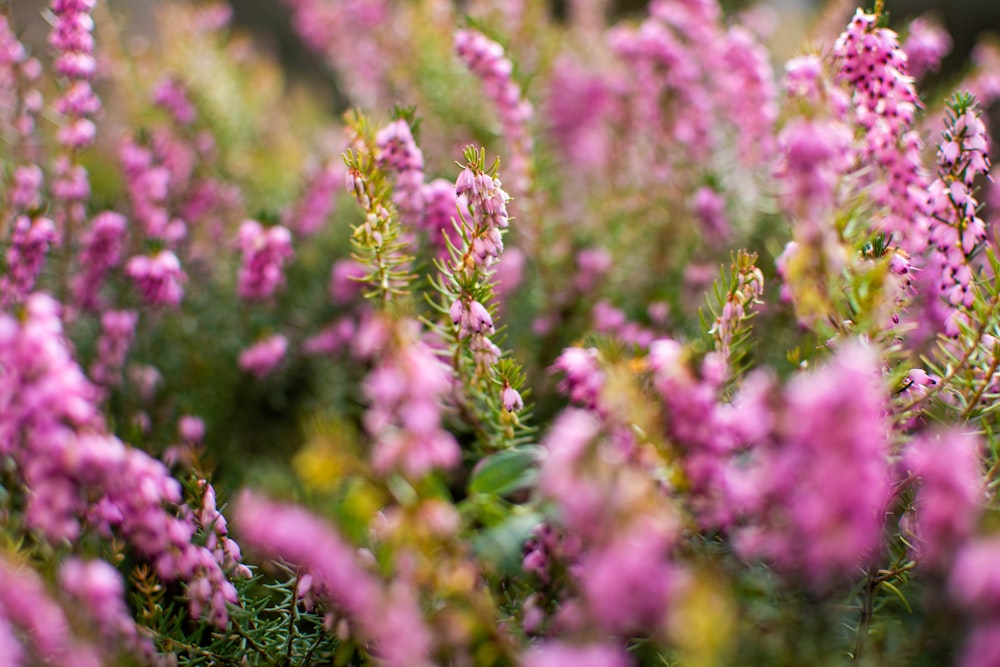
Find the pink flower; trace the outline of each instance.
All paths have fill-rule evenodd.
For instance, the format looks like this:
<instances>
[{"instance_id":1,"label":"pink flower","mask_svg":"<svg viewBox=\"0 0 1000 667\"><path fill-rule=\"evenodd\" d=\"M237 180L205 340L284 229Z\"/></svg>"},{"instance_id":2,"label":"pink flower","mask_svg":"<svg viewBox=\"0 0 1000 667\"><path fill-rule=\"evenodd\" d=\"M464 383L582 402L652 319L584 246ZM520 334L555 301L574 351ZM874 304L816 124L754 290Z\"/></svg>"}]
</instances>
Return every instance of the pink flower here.
<instances>
[{"instance_id":1,"label":"pink flower","mask_svg":"<svg viewBox=\"0 0 1000 667\"><path fill-rule=\"evenodd\" d=\"M380 130L376 136L376 143L379 150L377 160L381 168L395 174L396 180L393 196L393 201L401 215L401 223L414 229L420 227L424 208L423 193L424 167L423 154L416 145L407 123L403 120L396 120Z\"/></svg>"},{"instance_id":2,"label":"pink flower","mask_svg":"<svg viewBox=\"0 0 1000 667\"><path fill-rule=\"evenodd\" d=\"M795 376L785 388L776 446L759 450L755 472L763 506L749 529L737 539L743 555L764 557L787 569L799 573L819 589L841 576L853 576L859 566L875 556L880 545L889 489L887 399L880 382L881 375L876 354L856 341L845 342L825 367Z\"/></svg>"},{"instance_id":3,"label":"pink flower","mask_svg":"<svg viewBox=\"0 0 1000 667\"><path fill-rule=\"evenodd\" d=\"M122 380L121 376L128 350L135 333L135 328L138 321L138 314L134 311L107 311L102 314L101 319L102 332L97 345L97 357L90 369L90 375L94 382L105 387L114 387L120 385Z\"/></svg>"},{"instance_id":4,"label":"pink flower","mask_svg":"<svg viewBox=\"0 0 1000 667\"><path fill-rule=\"evenodd\" d=\"M100 290L109 271L120 263L127 224L126 219L118 213L107 211L95 215L82 238L83 246L80 256L80 273L75 276L72 282L74 297L78 306L89 310L98 308L100 301Z\"/></svg>"},{"instance_id":5,"label":"pink flower","mask_svg":"<svg viewBox=\"0 0 1000 667\"><path fill-rule=\"evenodd\" d=\"M909 26L909 34L902 47L907 56L907 64L909 72L915 79L920 79L925 73L939 69L941 61L952 49L952 39L946 30L926 17L920 17L912 21Z\"/></svg>"},{"instance_id":6,"label":"pink flower","mask_svg":"<svg viewBox=\"0 0 1000 667\"><path fill-rule=\"evenodd\" d=\"M33 288L36 280L43 267L49 247L59 241L54 222L46 217L38 217L18 216L14 221L10 242L6 254L7 272L0 280L0 303L7 305L22 301Z\"/></svg>"},{"instance_id":7,"label":"pink flower","mask_svg":"<svg viewBox=\"0 0 1000 667\"><path fill-rule=\"evenodd\" d=\"M455 51L468 69L480 79L486 95L494 105L499 116L504 136L508 143L510 160L507 169L516 194L524 195L530 188L533 141L528 125L534 115L531 104L523 98L520 87L512 78L513 65L504 55L504 48L478 31L467 29L456 31L454 38Z\"/></svg>"},{"instance_id":8,"label":"pink flower","mask_svg":"<svg viewBox=\"0 0 1000 667\"><path fill-rule=\"evenodd\" d=\"M304 190L296 204L283 218L283 224L292 229L301 236L310 236L320 231L334 210L335 196L344 177L344 166L342 162L332 160L314 171L309 177Z\"/></svg>"},{"instance_id":9,"label":"pink flower","mask_svg":"<svg viewBox=\"0 0 1000 667\"><path fill-rule=\"evenodd\" d=\"M726 215L726 201L710 187L702 186L695 193L692 206L696 217L702 225L707 239L712 240L726 239L730 233L730 225Z\"/></svg>"},{"instance_id":10,"label":"pink flower","mask_svg":"<svg viewBox=\"0 0 1000 667\"><path fill-rule=\"evenodd\" d=\"M266 229L257 221L247 220L240 226L237 242L243 256L243 262L239 272L239 280L238 291L241 297L250 300L263 300L271 297L284 282L284 266L293 255L290 232L283 226L277 225Z\"/></svg>"},{"instance_id":11,"label":"pink flower","mask_svg":"<svg viewBox=\"0 0 1000 667\"><path fill-rule=\"evenodd\" d=\"M131 258L125 268L126 274L134 280L144 299L149 304L155 306L178 306L184 294L183 283L187 280L177 256L169 250L161 250L150 256L140 255Z\"/></svg>"},{"instance_id":12,"label":"pink flower","mask_svg":"<svg viewBox=\"0 0 1000 667\"><path fill-rule=\"evenodd\" d=\"M93 560L87 561L72 558L63 563L59 573L59 581L64 591L76 600L86 611L87 616L99 630L103 639L110 642L123 641L136 647L140 644L132 617L125 600L125 587L121 574L104 560ZM148 650L152 651L152 645L148 641L142 642Z\"/></svg>"},{"instance_id":13,"label":"pink flower","mask_svg":"<svg viewBox=\"0 0 1000 667\"><path fill-rule=\"evenodd\" d=\"M189 415L183 415L178 422L178 431L181 437L186 441L190 443L196 444L201 442L205 435L205 425L203 420L197 416Z\"/></svg>"},{"instance_id":14,"label":"pink flower","mask_svg":"<svg viewBox=\"0 0 1000 667\"><path fill-rule=\"evenodd\" d=\"M356 548L349 544L327 524L301 508L274 503L246 491L241 497L236 512L243 542L268 556L301 566L310 576L309 590L319 594L345 613L362 637L374 642L374 653L386 667L429 667L433 637L424 622L415 596L401 583L392 587L384 585L363 565Z\"/></svg>"},{"instance_id":15,"label":"pink flower","mask_svg":"<svg viewBox=\"0 0 1000 667\"><path fill-rule=\"evenodd\" d=\"M0 435L0 451L14 462L15 472L31 492L25 514L27 525L52 542L77 539L86 526L102 536L116 536L152 565L163 580L187 582L192 612L199 616L207 597L213 600L212 622L223 627L227 619L226 602L236 602L236 592L222 568L228 561L192 541L196 528L190 515L181 510L182 489L163 464L142 451L132 449L107 432L96 406L97 393L74 360L63 333L57 303L45 295L34 295L26 301L23 318L0 313L0 365L4 370L4 382L0 383Z\"/></svg>"},{"instance_id":16,"label":"pink flower","mask_svg":"<svg viewBox=\"0 0 1000 667\"><path fill-rule=\"evenodd\" d=\"M286 355L288 344L287 338L281 335L273 335L243 350L239 357L239 365L240 369L253 375L260 379L272 373Z\"/></svg>"},{"instance_id":17,"label":"pink flower","mask_svg":"<svg viewBox=\"0 0 1000 667\"><path fill-rule=\"evenodd\" d=\"M981 444L973 434L956 433L943 433L940 437L922 436L913 441L906 452L905 463L920 480L916 498L916 551L922 562L934 569L948 565L956 550L970 538L974 531L978 515L984 503L982 484L979 468Z\"/></svg>"},{"instance_id":18,"label":"pink flower","mask_svg":"<svg viewBox=\"0 0 1000 667\"><path fill-rule=\"evenodd\" d=\"M189 99L181 83L168 77L158 84L153 93L153 102L170 113L176 122L182 125L189 125L197 119L197 111Z\"/></svg>"},{"instance_id":19,"label":"pink flower","mask_svg":"<svg viewBox=\"0 0 1000 667\"><path fill-rule=\"evenodd\" d=\"M565 349L551 368L551 372L562 372L565 376L558 386L559 390L568 395L571 400L584 406L592 408L597 406L604 381L604 375L599 363L597 350L593 348L586 348L571 347Z\"/></svg>"},{"instance_id":20,"label":"pink flower","mask_svg":"<svg viewBox=\"0 0 1000 667\"><path fill-rule=\"evenodd\" d=\"M509 412L517 412L523 409L524 405L522 398L519 392L507 384L502 391L502 401L504 408Z\"/></svg>"},{"instance_id":21,"label":"pink flower","mask_svg":"<svg viewBox=\"0 0 1000 667\"><path fill-rule=\"evenodd\" d=\"M574 282L577 290L582 294L589 294L603 277L608 273L612 266L613 260L609 251L601 247L584 248L578 252L575 259L578 272Z\"/></svg>"},{"instance_id":22,"label":"pink flower","mask_svg":"<svg viewBox=\"0 0 1000 667\"><path fill-rule=\"evenodd\" d=\"M94 647L78 640L74 635L64 612L49 596L42 582L33 571L23 567L17 568L0 557L0 580L4 581L0 589L0 657L13 658L26 654L15 636L27 641L32 654L51 664L65 665L69 667L98 667L103 663ZM17 627L17 634L11 631Z\"/></svg>"},{"instance_id":23,"label":"pink flower","mask_svg":"<svg viewBox=\"0 0 1000 667\"><path fill-rule=\"evenodd\" d=\"M583 557L581 566L582 592L587 608L603 629L618 636L659 627L666 612L672 586L676 577L676 567L669 562L669 554L673 540L667 527L658 524L650 517L638 520L638 525L622 529L606 544L593 547Z\"/></svg>"},{"instance_id":24,"label":"pink flower","mask_svg":"<svg viewBox=\"0 0 1000 667\"><path fill-rule=\"evenodd\" d=\"M334 303L345 303L362 293L364 284L361 280L368 274L368 270L363 264L351 259L346 259L335 262L331 270L328 291Z\"/></svg>"},{"instance_id":25,"label":"pink flower","mask_svg":"<svg viewBox=\"0 0 1000 667\"><path fill-rule=\"evenodd\" d=\"M372 464L379 473L385 474L398 469L413 480L420 479L433 469L450 469L460 461L460 450L453 436L443 428L441 404L445 394L451 389L451 380L447 371L428 346L418 338L416 322L402 321L393 324L397 329L395 340L376 357L378 362L365 380L363 388L370 405L363 418L364 426L375 442L372 454Z\"/></svg>"},{"instance_id":26,"label":"pink flower","mask_svg":"<svg viewBox=\"0 0 1000 667\"><path fill-rule=\"evenodd\" d=\"M551 641L531 650L523 658L522 667L627 667L633 663L621 648L605 644L574 645L561 641Z\"/></svg>"}]
</instances>

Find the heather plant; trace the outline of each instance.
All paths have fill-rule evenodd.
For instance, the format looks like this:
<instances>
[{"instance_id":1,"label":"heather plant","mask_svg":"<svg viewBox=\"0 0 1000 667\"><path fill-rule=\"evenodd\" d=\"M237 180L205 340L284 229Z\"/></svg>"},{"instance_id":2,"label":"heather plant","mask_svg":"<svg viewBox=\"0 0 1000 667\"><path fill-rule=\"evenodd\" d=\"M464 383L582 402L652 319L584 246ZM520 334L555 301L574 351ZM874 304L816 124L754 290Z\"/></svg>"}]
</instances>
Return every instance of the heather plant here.
<instances>
[{"instance_id":1,"label":"heather plant","mask_svg":"<svg viewBox=\"0 0 1000 667\"><path fill-rule=\"evenodd\" d=\"M952 42L930 17L897 26L882 8L828 3L807 45L784 64L770 57L761 13L725 11L717 0L654 0L637 16L612 16L606 2L574 0L558 18L544 2L285 1L294 28L337 83L337 110L283 71L252 36L240 33L226 4L163 4L154 41L134 40L111 5L97 0L53 0L43 13L48 39L30 44L8 1L0 4L0 664L21 665L694 665L1000 665L1000 538L994 513L1000 465L1000 260L997 256L989 113L1000 94L997 45L984 40L959 80L924 88Z\"/></svg>"}]
</instances>

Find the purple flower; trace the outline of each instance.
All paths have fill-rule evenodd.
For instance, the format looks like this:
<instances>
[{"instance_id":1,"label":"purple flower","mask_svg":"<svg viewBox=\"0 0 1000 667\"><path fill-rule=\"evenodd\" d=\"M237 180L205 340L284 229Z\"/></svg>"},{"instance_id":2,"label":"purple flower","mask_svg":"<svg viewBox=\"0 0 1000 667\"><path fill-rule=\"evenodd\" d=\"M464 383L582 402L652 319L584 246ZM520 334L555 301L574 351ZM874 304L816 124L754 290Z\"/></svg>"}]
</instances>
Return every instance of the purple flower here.
<instances>
[{"instance_id":1,"label":"purple flower","mask_svg":"<svg viewBox=\"0 0 1000 667\"><path fill-rule=\"evenodd\" d=\"M610 83L598 74L589 72L570 58L563 56L555 62L549 86L549 94L545 109L549 131L561 153L575 166L586 171L593 171L605 164L611 147L610 128L606 122L611 100Z\"/></svg>"},{"instance_id":2,"label":"purple flower","mask_svg":"<svg viewBox=\"0 0 1000 667\"><path fill-rule=\"evenodd\" d=\"M613 262L613 258L607 249L600 247L584 248L578 252L575 258L578 273L574 279L574 285L580 293L586 295L590 293L598 283L611 269Z\"/></svg>"},{"instance_id":3,"label":"purple flower","mask_svg":"<svg viewBox=\"0 0 1000 667\"><path fill-rule=\"evenodd\" d=\"M711 240L722 240L729 236L731 229L725 212L726 204L725 199L709 187L703 186L696 191L693 200L692 207L696 217L701 224L707 238Z\"/></svg>"},{"instance_id":4,"label":"purple flower","mask_svg":"<svg viewBox=\"0 0 1000 667\"><path fill-rule=\"evenodd\" d=\"M600 431L600 423L592 413L579 409L568 409L559 415L551 427L543 443L547 452L540 474L539 487L547 497L554 499L559 505L562 515L561 520L570 533L578 531L589 532L597 528L596 519L602 516L607 504L603 488L580 479L576 470L585 457L588 449Z\"/></svg>"},{"instance_id":5,"label":"purple flower","mask_svg":"<svg viewBox=\"0 0 1000 667\"><path fill-rule=\"evenodd\" d=\"M178 422L178 431L181 438L190 443L197 444L203 440L206 430L204 421L199 417L192 415L183 415Z\"/></svg>"},{"instance_id":6,"label":"purple flower","mask_svg":"<svg viewBox=\"0 0 1000 667\"><path fill-rule=\"evenodd\" d=\"M392 324L396 327L395 340L387 341L388 345L376 358L378 362L366 378L363 388L370 405L364 416L364 426L373 439L372 464L379 473L385 474L393 470L399 470L412 479L420 479L433 469L447 469L456 465L460 458L458 443L442 425L441 403L451 387L451 380L448 372L425 342L419 339L415 322L401 321Z\"/></svg>"},{"instance_id":7,"label":"purple flower","mask_svg":"<svg viewBox=\"0 0 1000 667\"><path fill-rule=\"evenodd\" d=\"M24 211L41 206L41 188L44 178L41 168L36 165L19 166L14 173L13 191L10 196L12 204Z\"/></svg>"},{"instance_id":8,"label":"purple flower","mask_svg":"<svg viewBox=\"0 0 1000 667\"><path fill-rule=\"evenodd\" d=\"M186 581L193 614L199 615L207 598L212 602L211 622L223 627L227 620L226 603L236 603L236 592L223 570L235 564L192 541L196 528L192 516L181 507L182 489L163 464L140 450L131 449L107 432L96 406L97 392L74 361L63 332L57 303L45 295L32 295L26 302L22 318L0 314L0 365L5 371L0 387L0 451L14 462L17 475L31 492L25 514L25 523L50 541L74 540L87 528L105 536L115 535L156 567L157 574L165 581Z\"/></svg>"},{"instance_id":9,"label":"purple flower","mask_svg":"<svg viewBox=\"0 0 1000 667\"><path fill-rule=\"evenodd\" d=\"M807 238L813 238L820 234L818 226L824 223L824 215L834 204L838 179L850 165L851 133L843 124L835 121L822 122L818 121L794 120L786 125L779 138L783 159L776 174L787 185L784 194L784 207L802 223L807 224Z\"/></svg>"},{"instance_id":10,"label":"purple flower","mask_svg":"<svg viewBox=\"0 0 1000 667\"><path fill-rule=\"evenodd\" d=\"M582 594L588 610L600 627L613 634L622 635L658 627L664 618L677 568L668 560L673 541L669 527L660 524L651 516L636 520L637 525L621 529L608 543L593 547L583 557L581 565L581 582Z\"/></svg>"},{"instance_id":11,"label":"purple flower","mask_svg":"<svg viewBox=\"0 0 1000 667\"><path fill-rule=\"evenodd\" d=\"M461 247L462 240L453 222L456 218L457 202L455 184L443 179L436 179L423 186L422 199L424 203L424 210L423 227L426 231L433 247L437 249L437 258L447 260L449 256L448 243L457 248Z\"/></svg>"},{"instance_id":12,"label":"purple flower","mask_svg":"<svg viewBox=\"0 0 1000 667\"><path fill-rule=\"evenodd\" d=\"M978 623L974 625L965 640L964 646L957 662L957 667L980 667L1000 665L1000 619L993 617L987 621Z\"/></svg>"},{"instance_id":13,"label":"purple flower","mask_svg":"<svg viewBox=\"0 0 1000 667\"><path fill-rule=\"evenodd\" d=\"M292 14L291 19L292 26L309 48L326 59L335 71L352 103L360 108L373 108L381 94L385 94L386 71L379 37L385 36L390 17L390 3L386 0L347 0L334 6L320 0L285 0Z\"/></svg>"},{"instance_id":14,"label":"purple flower","mask_svg":"<svg viewBox=\"0 0 1000 667\"><path fill-rule=\"evenodd\" d=\"M895 244L914 254L923 251L927 243L927 231L930 221L925 207L927 182L921 161L922 140L911 128L920 103L912 77L907 74L907 56L900 47L896 33L886 28L876 27L877 17L858 9L848 28L841 34L834 46L837 83L846 84L851 96L855 123L864 130L863 141L857 156L862 163L876 167L883 175L872 182L871 197L884 210L875 227L894 235Z\"/></svg>"},{"instance_id":15,"label":"purple flower","mask_svg":"<svg viewBox=\"0 0 1000 667\"><path fill-rule=\"evenodd\" d=\"M461 340L471 336L481 335L485 336L492 335L495 331L490 313L480 302L472 300L468 301L460 297L453 302L450 308L450 315L453 323L459 327L458 338Z\"/></svg>"},{"instance_id":16,"label":"purple flower","mask_svg":"<svg viewBox=\"0 0 1000 667\"><path fill-rule=\"evenodd\" d=\"M975 297L973 280L974 266L973 256L980 245L987 241L986 223L978 216L980 206L975 194L974 182L988 173L990 167L986 129L977 106L971 105L964 109L956 109L951 121L945 130L938 153L938 178L926 189L927 207L931 215L928 238L931 247L924 274L919 277L918 283L927 294L922 315L926 329L932 332L944 331L946 335L953 336L958 333L955 320L972 307Z\"/></svg>"}]
</instances>

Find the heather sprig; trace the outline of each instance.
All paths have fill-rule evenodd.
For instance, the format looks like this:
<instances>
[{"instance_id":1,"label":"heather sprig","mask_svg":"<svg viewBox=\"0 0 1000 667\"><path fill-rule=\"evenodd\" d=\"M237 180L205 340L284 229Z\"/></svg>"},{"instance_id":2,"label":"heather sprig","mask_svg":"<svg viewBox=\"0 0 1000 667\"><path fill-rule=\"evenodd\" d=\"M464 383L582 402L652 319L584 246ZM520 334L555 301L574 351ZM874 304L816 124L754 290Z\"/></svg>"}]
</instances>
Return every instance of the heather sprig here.
<instances>
[{"instance_id":1,"label":"heather sprig","mask_svg":"<svg viewBox=\"0 0 1000 667\"><path fill-rule=\"evenodd\" d=\"M760 304L764 288L764 279L761 270L756 265L757 255L740 250L735 253L729 271L723 270L721 277L714 282L707 306L708 314L701 314L703 328L713 339L715 348L729 368L732 377L740 377L750 362L748 348L751 344L750 321L755 314L751 308Z\"/></svg>"},{"instance_id":2,"label":"heather sprig","mask_svg":"<svg viewBox=\"0 0 1000 667\"><path fill-rule=\"evenodd\" d=\"M926 268L928 276L921 276L927 288L925 309L930 331L942 331L949 336L957 335L956 319L964 317L975 298L976 285L973 277L978 268L976 257L988 241L986 224L979 216L981 207L977 198L977 179L989 174L990 165L986 128L974 97L961 93L948 102L948 121L938 152L938 178L928 186L928 207L932 215L930 230L930 257Z\"/></svg>"},{"instance_id":3,"label":"heather sprig","mask_svg":"<svg viewBox=\"0 0 1000 667\"><path fill-rule=\"evenodd\" d=\"M448 344L448 355L456 379L455 398L464 417L470 420L477 436L477 445L486 451L514 446L525 434L518 415L525 407L520 390L524 377L519 365L510 359L504 359L502 350L491 338L498 332L493 320L497 312L494 277L496 264L502 261L503 236L510 223L507 211L508 197L498 177L499 157L487 168L485 150L468 146L464 152L465 164L454 185L458 206L453 224L461 240L461 245L454 245L448 239L448 260L435 259L439 275L431 280L431 286L437 294L437 302L432 304L445 321L435 323L435 329Z\"/></svg>"},{"instance_id":4,"label":"heather sprig","mask_svg":"<svg viewBox=\"0 0 1000 667\"><path fill-rule=\"evenodd\" d=\"M524 197L528 194L533 176L533 140L529 124L534 114L531 103L523 96L520 86L513 80L513 64L506 56L502 46L475 29L466 29L455 32L454 45L456 53L470 71L481 80L485 95L490 99L500 120L509 155L508 177L517 196Z\"/></svg>"},{"instance_id":5,"label":"heather sprig","mask_svg":"<svg viewBox=\"0 0 1000 667\"><path fill-rule=\"evenodd\" d=\"M393 192L380 161L381 152L376 137L367 120L359 114L350 119L354 140L344 156L347 168L346 181L348 191L352 193L364 216L363 222L354 224L351 239L354 259L366 267L367 271L364 282L368 284L366 296L384 306L408 292L413 277L408 245L392 198Z\"/></svg>"}]
</instances>

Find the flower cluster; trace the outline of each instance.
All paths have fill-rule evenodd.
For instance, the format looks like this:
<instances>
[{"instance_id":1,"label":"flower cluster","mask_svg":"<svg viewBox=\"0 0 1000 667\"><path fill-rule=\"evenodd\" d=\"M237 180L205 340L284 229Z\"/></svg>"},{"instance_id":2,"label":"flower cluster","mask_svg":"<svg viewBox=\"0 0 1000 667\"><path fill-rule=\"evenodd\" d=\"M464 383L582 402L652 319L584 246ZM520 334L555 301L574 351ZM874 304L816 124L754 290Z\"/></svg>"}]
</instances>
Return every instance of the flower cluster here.
<instances>
[{"instance_id":1,"label":"flower cluster","mask_svg":"<svg viewBox=\"0 0 1000 667\"><path fill-rule=\"evenodd\" d=\"M917 110L920 105L912 77L908 75L906 54L900 46L895 32L887 28L876 27L878 16L864 12L859 9L845 32L841 34L834 47L834 54L838 64L837 81L846 84L851 94L855 121L866 133L857 158L882 170L887 176L872 183L873 200L886 209L880 228L895 235L898 245L911 252L920 252L926 247L929 222L925 206L927 182L920 156L923 142L912 128Z\"/></svg>"},{"instance_id":2,"label":"flower cluster","mask_svg":"<svg viewBox=\"0 0 1000 667\"><path fill-rule=\"evenodd\" d=\"M980 205L975 196L975 180L987 174L990 167L985 125L972 98L958 98L952 102L950 121L938 151L938 177L928 188L928 207L933 216L930 233L931 255L929 269L939 299L931 299L926 308L936 330L943 330L949 337L958 335L957 317L973 305L972 274L976 269L972 257L987 237L986 223L979 217Z\"/></svg>"},{"instance_id":3,"label":"flower cluster","mask_svg":"<svg viewBox=\"0 0 1000 667\"><path fill-rule=\"evenodd\" d=\"M92 0L54 0L51 9L56 18L49 41L56 53L55 67L57 72L65 77L68 83L62 95L55 103L55 108L66 119L59 133L60 144L72 150L84 147L92 143L96 135L96 127L91 119L101 108L100 101L92 89L91 82L97 72L97 60L94 54L94 21L91 15L96 3Z\"/></svg>"},{"instance_id":4,"label":"flower cluster","mask_svg":"<svg viewBox=\"0 0 1000 667\"><path fill-rule=\"evenodd\" d=\"M7 304L19 302L33 289L36 280L43 267L49 246L58 241L55 225L51 219L41 216L34 217L20 216L14 220L11 244L6 253L7 272L0 280L0 303Z\"/></svg>"},{"instance_id":5,"label":"flower cluster","mask_svg":"<svg viewBox=\"0 0 1000 667\"><path fill-rule=\"evenodd\" d=\"M141 655L152 655L154 651L150 642L138 636L135 623L125 603L124 596L125 587L120 573L104 560L83 560L74 558L65 562L60 569L59 582L62 588L81 608L86 610L101 639L110 647L121 643Z\"/></svg>"},{"instance_id":6,"label":"flower cluster","mask_svg":"<svg viewBox=\"0 0 1000 667\"><path fill-rule=\"evenodd\" d=\"M385 0L351 0L334 7L318 0L284 0L292 12L292 23L308 47L325 57L341 79L346 89L357 105L370 108L384 92L385 72L379 66L379 35L389 17L389 3Z\"/></svg>"},{"instance_id":7,"label":"flower cluster","mask_svg":"<svg viewBox=\"0 0 1000 667\"><path fill-rule=\"evenodd\" d=\"M64 612L48 593L35 572L25 567L19 567L0 557L0 575L3 579L3 585L0 589L0 652L10 664L23 664L27 652L18 637L28 638L31 653L51 664L60 664L72 667L97 667L102 664L101 657L94 647L81 641L74 636L69 620Z\"/></svg>"},{"instance_id":8,"label":"flower cluster","mask_svg":"<svg viewBox=\"0 0 1000 667\"><path fill-rule=\"evenodd\" d=\"M222 568L232 564L232 550L227 551L228 559L217 559L214 553L194 541L196 526L189 510L183 505L180 484L171 477L163 464L107 433L95 401L97 392L73 360L62 334L57 302L44 295L34 295L26 302L21 320L5 314L0 317L0 365L4 370L0 401L6 406L0 428L2 453L13 458L20 477L32 492L27 499L26 522L51 541L76 540L87 527L102 535L119 534L154 565L159 576L168 581L184 580L195 616L208 604L212 622L223 627L228 619L227 603L237 603L236 591Z\"/></svg>"},{"instance_id":9,"label":"flower cluster","mask_svg":"<svg viewBox=\"0 0 1000 667\"><path fill-rule=\"evenodd\" d=\"M101 316L101 325L102 331L97 346L97 357L90 369L90 377L95 384L105 387L115 387L122 383L122 374L129 346L134 338L138 315L135 311L123 311L105 310Z\"/></svg>"},{"instance_id":10,"label":"flower cluster","mask_svg":"<svg viewBox=\"0 0 1000 667\"><path fill-rule=\"evenodd\" d=\"M416 602L402 589L384 585L367 569L360 554L322 521L300 508L275 503L248 492L241 497L237 515L245 543L271 558L279 558L302 567L310 578L309 590L317 592L345 614L364 638L374 642L374 653L386 667L421 667L429 664L433 638L424 623Z\"/></svg>"},{"instance_id":11,"label":"flower cluster","mask_svg":"<svg viewBox=\"0 0 1000 667\"><path fill-rule=\"evenodd\" d=\"M928 73L939 69L943 58L951 51L952 45L951 37L942 27L926 17L919 17L910 23L907 37L902 46L907 58L907 68L910 75L919 80Z\"/></svg>"},{"instance_id":12,"label":"flower cluster","mask_svg":"<svg viewBox=\"0 0 1000 667\"><path fill-rule=\"evenodd\" d=\"M96 310L101 306L100 291L110 270L118 266L122 258L127 222L123 215L111 211L105 211L94 216L88 229L84 232L81 242L80 260L81 272L74 277L72 285L75 303L79 308L87 310Z\"/></svg>"},{"instance_id":13,"label":"flower cluster","mask_svg":"<svg viewBox=\"0 0 1000 667\"><path fill-rule=\"evenodd\" d=\"M503 250L502 231L509 226L507 204L510 199L498 178L470 161L457 178L455 185L463 234L469 242L461 258L460 270L487 273L493 264L498 261Z\"/></svg>"},{"instance_id":14,"label":"flower cluster","mask_svg":"<svg viewBox=\"0 0 1000 667\"><path fill-rule=\"evenodd\" d=\"M460 450L454 436L442 427L442 400L452 387L447 369L436 357L431 348L418 337L419 330L415 323L404 320L397 323L370 322L367 334L382 340L383 344L371 352L379 352L377 363L364 381L363 388L369 407L362 420L374 443L371 455L374 468L383 475L397 469L411 479L418 480L434 469L450 469L460 461Z\"/></svg>"},{"instance_id":15,"label":"flower cluster","mask_svg":"<svg viewBox=\"0 0 1000 667\"><path fill-rule=\"evenodd\" d=\"M172 220L167 205L171 190L171 170L159 160L152 149L128 140L123 142L120 152L120 159L128 187L134 219L137 223L141 224L146 236L155 239L177 241L182 232Z\"/></svg>"},{"instance_id":16,"label":"flower cluster","mask_svg":"<svg viewBox=\"0 0 1000 667\"><path fill-rule=\"evenodd\" d=\"M885 422L886 404L875 353L858 342L844 343L826 367L798 376L786 387L774 445L761 449L754 487L758 495L757 520L740 533L739 549L749 556L761 556L800 574L819 588L829 584L832 578L853 574L859 564L866 565L877 557L881 542L883 518L889 498L888 439L889 431Z\"/></svg>"},{"instance_id":17,"label":"flower cluster","mask_svg":"<svg viewBox=\"0 0 1000 667\"><path fill-rule=\"evenodd\" d=\"M288 212L283 220L283 225L293 230L300 236L307 237L315 234L321 230L334 209L335 196L344 179L342 162L330 160L330 162L317 168L308 180L305 189L296 205Z\"/></svg>"},{"instance_id":18,"label":"flower cluster","mask_svg":"<svg viewBox=\"0 0 1000 667\"><path fill-rule=\"evenodd\" d=\"M533 106L524 98L520 87L513 79L513 64L506 57L502 46L476 30L461 30L455 33L454 41L455 51L471 72L481 80L485 93L496 109L509 150L509 164L507 168L514 190L519 196L528 192L531 181L533 143L528 125L533 117Z\"/></svg>"},{"instance_id":19,"label":"flower cluster","mask_svg":"<svg viewBox=\"0 0 1000 667\"><path fill-rule=\"evenodd\" d=\"M397 120L383 128L376 136L376 143L379 150L378 157L378 165L382 169L395 174L396 180L392 200L401 216L401 224L414 228L419 227L422 221L424 205L423 198L424 165L422 152L416 145L406 120Z\"/></svg>"},{"instance_id":20,"label":"flower cluster","mask_svg":"<svg viewBox=\"0 0 1000 667\"><path fill-rule=\"evenodd\" d=\"M241 225L238 232L237 243L242 254L243 260L238 279L238 292L241 297L248 300L265 300L272 297L284 281L284 266L293 256L291 233L285 227L278 225L266 228L255 220L246 220Z\"/></svg>"},{"instance_id":21,"label":"flower cluster","mask_svg":"<svg viewBox=\"0 0 1000 667\"><path fill-rule=\"evenodd\" d=\"M674 510L643 472L643 462L629 454L630 443L602 431L601 423L594 415L582 410L569 409L558 417L544 441L547 456L540 472L539 488L558 508L560 526L581 540L581 554L572 569L578 598L564 600L555 623L566 634L585 633L591 625L611 634L661 631L670 596L682 578L670 557L677 529Z\"/></svg>"},{"instance_id":22,"label":"flower cluster","mask_svg":"<svg viewBox=\"0 0 1000 667\"><path fill-rule=\"evenodd\" d=\"M125 272L135 283L146 303L153 306L178 306L184 294L183 284L186 280L186 276L176 255L172 251L163 249L149 255L137 255L131 258L126 265Z\"/></svg>"},{"instance_id":23,"label":"flower cluster","mask_svg":"<svg viewBox=\"0 0 1000 667\"><path fill-rule=\"evenodd\" d=\"M238 363L240 369L261 379L273 372L285 357L288 349L288 341L286 337L279 334L275 334L255 343L242 351L239 356Z\"/></svg>"}]
</instances>

